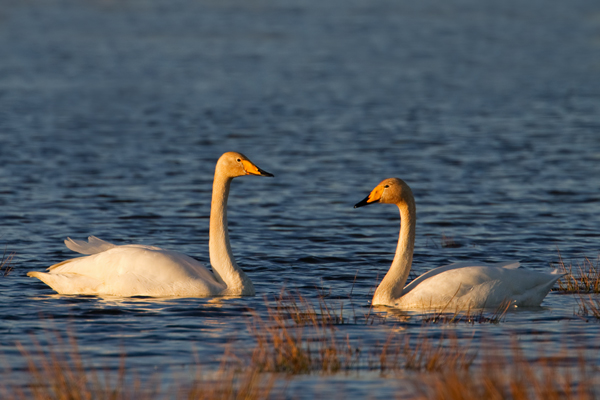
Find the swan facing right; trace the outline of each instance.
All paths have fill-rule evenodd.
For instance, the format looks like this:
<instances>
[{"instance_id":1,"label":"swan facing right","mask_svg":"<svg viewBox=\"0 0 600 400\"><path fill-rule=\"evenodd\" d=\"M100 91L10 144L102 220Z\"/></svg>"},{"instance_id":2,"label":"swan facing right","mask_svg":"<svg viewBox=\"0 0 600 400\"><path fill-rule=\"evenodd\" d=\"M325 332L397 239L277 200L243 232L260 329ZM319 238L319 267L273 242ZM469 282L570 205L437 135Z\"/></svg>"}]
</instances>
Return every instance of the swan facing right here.
<instances>
[{"instance_id":1,"label":"swan facing right","mask_svg":"<svg viewBox=\"0 0 600 400\"><path fill-rule=\"evenodd\" d=\"M372 300L372 305L383 305L406 309L417 308L456 309L498 307L506 302L522 307L539 306L557 280L563 275L557 271L543 272L521 269L518 262L499 263L488 265L482 263L460 262L436 268L423 274L405 286L411 267L413 257L416 223L416 206L411 189L403 180L396 178L389 178L377 185L365 199L355 205L356 208L375 203L395 204L399 208L401 220L400 234L396 251L391 267L377 288Z\"/></svg>"},{"instance_id":2,"label":"swan facing right","mask_svg":"<svg viewBox=\"0 0 600 400\"><path fill-rule=\"evenodd\" d=\"M247 175L254 175L272 177L273 175L260 169L241 153L229 152L222 155L217 162L214 176L210 219L209 250L212 272L199 262L187 255L152 246L140 245L115 245L92 236L88 237L88 242L66 239L65 244L69 249L87 256L67 260L49 267L47 272L32 271L26 275L38 278L60 294L110 295L127 297L138 296L199 297L233 295L254 295L255 291L251 280L237 264L232 253L229 239L227 217L227 201L232 180L236 177Z\"/></svg>"}]
</instances>

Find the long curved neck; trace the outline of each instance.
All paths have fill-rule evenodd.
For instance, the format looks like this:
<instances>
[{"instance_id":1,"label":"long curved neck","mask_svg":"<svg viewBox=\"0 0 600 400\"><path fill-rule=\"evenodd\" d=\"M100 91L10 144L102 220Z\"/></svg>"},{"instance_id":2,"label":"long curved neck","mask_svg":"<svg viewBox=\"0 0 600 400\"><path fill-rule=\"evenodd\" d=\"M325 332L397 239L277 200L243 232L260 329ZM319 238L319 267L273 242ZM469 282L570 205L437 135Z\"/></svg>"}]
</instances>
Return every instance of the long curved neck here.
<instances>
[{"instance_id":1,"label":"long curved neck","mask_svg":"<svg viewBox=\"0 0 600 400\"><path fill-rule=\"evenodd\" d=\"M373 304L394 305L395 301L400 298L411 268L414 248L416 221L416 208L414 202L398 204L401 220L399 238L396 252L391 267L381 282L376 291L373 298Z\"/></svg>"},{"instance_id":2,"label":"long curved neck","mask_svg":"<svg viewBox=\"0 0 600 400\"><path fill-rule=\"evenodd\" d=\"M220 171L217 169L214 177L210 217L209 248L210 260L216 280L227 286L226 294L254 294L254 289L251 281L248 277L239 267L236 263L232 253L228 232L227 213L227 201L232 178L218 173Z\"/></svg>"}]
</instances>

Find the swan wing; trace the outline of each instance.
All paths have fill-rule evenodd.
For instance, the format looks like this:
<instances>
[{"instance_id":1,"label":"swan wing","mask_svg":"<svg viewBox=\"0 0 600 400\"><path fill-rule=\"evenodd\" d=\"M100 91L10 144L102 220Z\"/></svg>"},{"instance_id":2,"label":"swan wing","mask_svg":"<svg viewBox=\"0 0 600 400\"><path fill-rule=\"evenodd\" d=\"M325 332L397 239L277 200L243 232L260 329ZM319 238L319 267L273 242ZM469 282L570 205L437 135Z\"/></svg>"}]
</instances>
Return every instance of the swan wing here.
<instances>
[{"instance_id":1,"label":"swan wing","mask_svg":"<svg viewBox=\"0 0 600 400\"><path fill-rule=\"evenodd\" d=\"M404 287L402 294L403 295L408 293L424 281L436 275L455 269L470 267L492 267L510 269L516 269L520 266L520 262L516 260L512 260L491 264L481 263L475 264L471 261L462 261L435 268L423 274Z\"/></svg>"},{"instance_id":2,"label":"swan wing","mask_svg":"<svg viewBox=\"0 0 600 400\"><path fill-rule=\"evenodd\" d=\"M471 307L475 308L492 307L498 307L506 301L511 301L520 306L538 306L557 280L563 275L557 271L547 272L541 272L524 269L507 268L503 266L465 266L456 268L448 268L421 280L399 299L398 306L402 307L419 308Z\"/></svg>"},{"instance_id":3,"label":"swan wing","mask_svg":"<svg viewBox=\"0 0 600 400\"><path fill-rule=\"evenodd\" d=\"M73 259L51 266L46 273L38 272L29 274L42 280L59 293L70 294L106 294L120 296L185 296L196 297L218 295L225 289L225 285L217 281L214 275L206 267L196 260L183 254L150 246L134 245L115 246L115 247L92 255Z\"/></svg>"}]
</instances>

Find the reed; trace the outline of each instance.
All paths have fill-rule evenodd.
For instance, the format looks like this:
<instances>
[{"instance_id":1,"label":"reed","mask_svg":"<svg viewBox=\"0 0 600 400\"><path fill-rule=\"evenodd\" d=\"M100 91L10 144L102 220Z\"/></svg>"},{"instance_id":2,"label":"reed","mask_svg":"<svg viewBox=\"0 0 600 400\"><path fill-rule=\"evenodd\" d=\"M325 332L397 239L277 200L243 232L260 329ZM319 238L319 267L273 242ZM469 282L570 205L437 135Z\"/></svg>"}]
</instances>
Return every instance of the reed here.
<instances>
[{"instance_id":1,"label":"reed","mask_svg":"<svg viewBox=\"0 0 600 400\"><path fill-rule=\"evenodd\" d=\"M442 234L441 243L441 247L444 248L459 248L463 246L460 243L456 242L452 236L447 236L444 234Z\"/></svg>"},{"instance_id":2,"label":"reed","mask_svg":"<svg viewBox=\"0 0 600 400\"><path fill-rule=\"evenodd\" d=\"M196 368L193 378L188 380L175 379L174 383L161 389L160 376L154 375L142 380L132 371L127 369L123 355L118 371L110 370L98 370L83 359L74 335L68 335L66 342L60 335L53 335L53 344L40 345L33 337L34 351L27 350L20 342L16 344L27 363L27 370L30 380L26 385L7 384L7 379L0 387L1 399L14 400L140 400L176 399L229 400L255 400L276 397L283 397L283 387L274 388L275 376L271 374L262 374L258 369L249 369L242 371L228 368L224 363L220 369L213 373L204 374L200 365Z\"/></svg>"},{"instance_id":3,"label":"reed","mask_svg":"<svg viewBox=\"0 0 600 400\"><path fill-rule=\"evenodd\" d=\"M7 248L5 247L2 258L0 261L0 274L5 277L9 275L13 268L12 260L14 259L15 253L11 253L7 254Z\"/></svg>"},{"instance_id":4,"label":"reed","mask_svg":"<svg viewBox=\"0 0 600 400\"><path fill-rule=\"evenodd\" d=\"M254 312L250 329L251 334L257 343L249 357L242 354L234 357L239 360L249 360L250 365L260 371L293 374L322 373L327 374L352 371L358 372L362 369L377 370L383 373L399 370L434 370L446 367L455 368L468 368L474 357L472 353L464 351L455 338L443 336L437 339L435 343L424 335L412 340L404 331L392 332L383 345L377 344L365 349L345 335L339 333L337 327L349 322L343 316L343 306L337 311L320 298L317 308L302 297L284 293L273 303L267 303L268 317L266 321ZM373 323L371 310L363 318L353 317L355 323L369 325Z\"/></svg>"},{"instance_id":5,"label":"reed","mask_svg":"<svg viewBox=\"0 0 600 400\"><path fill-rule=\"evenodd\" d=\"M421 322L428 324L453 324L464 323L473 325L476 324L498 324L505 321L508 310L511 308L513 302L505 301L493 311L490 314L488 310L482 309L473 310L470 307L465 310L458 308L453 311L455 312L447 312L443 309L439 311L435 311L421 318Z\"/></svg>"},{"instance_id":6,"label":"reed","mask_svg":"<svg viewBox=\"0 0 600 400\"><path fill-rule=\"evenodd\" d=\"M464 350L473 347L471 343L461 344L458 339L449 335L439 338L429 338L423 333L414 337L392 334L384 345L372 349L371 368L381 371L380 379L398 380L394 371L413 371L408 384L414 386L415 397L423 399L467 400L472 399L593 399L598 397L598 370L592 359L586 359L583 352L574 355L565 351L542 351L535 361L526 360L516 340L507 356L491 343L477 355ZM19 345L22 353L28 362L28 371L32 381L24 387L8 386L6 376L0 391L1 399L68 400L101 399L111 400L200 399L206 400L221 399L245 399L290 398L286 392L286 381L293 378L293 374L284 375L268 373L252 359L245 359L236 367L225 361L217 371L206 373L198 366L192 379L174 378L168 386L161 389L159 375L140 380L126 367L124 356L118 371L98 371L83 359L74 336L69 336L66 341L57 340L56 345L44 348L38 344L32 352ZM332 354L311 356L306 353L304 359L312 360L311 368L324 360L337 360ZM312 371L319 373L332 373L335 369L328 367ZM306 368L294 369L285 370L306 373ZM298 342L294 348L303 347Z\"/></svg>"},{"instance_id":7,"label":"reed","mask_svg":"<svg viewBox=\"0 0 600 400\"><path fill-rule=\"evenodd\" d=\"M469 369L477 354L470 351L465 351L465 346L460 344L458 339L454 336L448 334L433 340L422 333L413 339L408 336L391 335L379 353L378 362L375 366L370 365L370 369L377 369L384 373L390 371L410 370L421 371L439 371L445 369L451 369L458 370Z\"/></svg>"},{"instance_id":8,"label":"reed","mask_svg":"<svg viewBox=\"0 0 600 400\"><path fill-rule=\"evenodd\" d=\"M380 379L392 379L409 374L416 396L425 399L559 399L587 399L599 394L596 361L589 352L576 355L562 351L542 351L535 361L526 360L516 340L510 352L485 340L479 349L471 339L457 339L450 329L431 328L425 323L418 336L394 326L385 342L365 345L341 332L341 328L350 323L342 305L333 306L320 297L314 304L301 296L282 293L278 298L267 303L267 312L262 316L255 312L249 316L248 328L255 345L245 353L232 347L225 350L220 368L207 372L199 362L189 375L173 377L165 388L159 384L166 381L159 373L141 380L126 364L125 355L118 369L98 370L82 356L73 334L62 340L58 335L43 346L38 343L18 346L28 366L27 371L30 381L25 385L8 386L12 379L4 379L0 387L1 399L68 400L100 399L105 400L206 399L242 399L289 398L285 392L286 382L300 374L334 374L351 372L358 375L367 370L379 372ZM358 318L359 323L369 325L369 319Z\"/></svg>"},{"instance_id":9,"label":"reed","mask_svg":"<svg viewBox=\"0 0 600 400\"><path fill-rule=\"evenodd\" d=\"M256 369L248 369L244 371L233 370L226 368L221 368L214 375L212 379L207 378L199 368L194 380L188 386L178 390L175 398L179 399L198 400L255 400L282 397L284 388L275 386L277 379L275 375L271 374L264 374Z\"/></svg>"},{"instance_id":10,"label":"reed","mask_svg":"<svg viewBox=\"0 0 600 400\"><path fill-rule=\"evenodd\" d=\"M596 319L600 319L600 301L597 297L593 297L589 295L585 298L581 293L577 301L579 308L577 315L586 318L591 317Z\"/></svg>"},{"instance_id":11,"label":"reed","mask_svg":"<svg viewBox=\"0 0 600 400\"><path fill-rule=\"evenodd\" d=\"M437 240L432 238L433 237L428 237L426 245L437 249L441 247L442 248L459 248L464 246L459 242L455 241L453 236L447 236L443 232L439 241L439 246Z\"/></svg>"},{"instance_id":12,"label":"reed","mask_svg":"<svg viewBox=\"0 0 600 400\"><path fill-rule=\"evenodd\" d=\"M107 373L100 376L96 370L83 362L75 337L69 334L66 342L58 334L44 347L32 337L34 350L29 352L20 342L16 344L28 365L28 372L31 380L25 389L17 387L12 388L14 397L3 396L7 398L44 400L48 399L59 400L78 400L93 399L122 400L141 397L135 393L124 390L125 371L123 362L117 374ZM135 384L133 388L139 387Z\"/></svg>"},{"instance_id":13,"label":"reed","mask_svg":"<svg viewBox=\"0 0 600 400\"><path fill-rule=\"evenodd\" d=\"M322 326L329 325L340 325L350 322L344 316L343 302L337 307L325 301L325 296L318 296L318 303L316 307L299 293L290 293L283 289L273 303L266 300L267 309L270 320L291 320L297 325L304 325L313 326L318 325Z\"/></svg>"},{"instance_id":14,"label":"reed","mask_svg":"<svg viewBox=\"0 0 600 400\"><path fill-rule=\"evenodd\" d=\"M586 257L582 262L578 262L575 266L573 263L566 264L559 251L559 260L556 267L563 271L566 274L558 280L558 291L574 293L600 293L600 255L594 260Z\"/></svg>"},{"instance_id":15,"label":"reed","mask_svg":"<svg viewBox=\"0 0 600 400\"><path fill-rule=\"evenodd\" d=\"M345 340L338 338L335 326L344 324L343 305L340 305L339 311L327 303L320 296L317 308L300 295L293 296L283 290L274 303L267 303L267 320L263 319L258 313L254 312L249 327L249 331L256 341L256 345L250 354L251 365L260 371L279 372L290 374L300 374L318 371L324 373L333 373L343 370L349 370L357 361L358 354L351 346L348 338ZM243 359L244 355L238 357Z\"/></svg>"},{"instance_id":16,"label":"reed","mask_svg":"<svg viewBox=\"0 0 600 400\"><path fill-rule=\"evenodd\" d=\"M535 362L525 359L519 346L514 344L510 359L498 353L489 353L481 360L482 364L479 368L465 369L444 369L433 374L423 375L416 379L414 385L418 398L423 399L455 400L500 399L527 400L531 399L548 400L571 399L585 400L598 398L598 368L580 353L576 364L572 365L572 356L561 351L548 356L539 357Z\"/></svg>"}]
</instances>

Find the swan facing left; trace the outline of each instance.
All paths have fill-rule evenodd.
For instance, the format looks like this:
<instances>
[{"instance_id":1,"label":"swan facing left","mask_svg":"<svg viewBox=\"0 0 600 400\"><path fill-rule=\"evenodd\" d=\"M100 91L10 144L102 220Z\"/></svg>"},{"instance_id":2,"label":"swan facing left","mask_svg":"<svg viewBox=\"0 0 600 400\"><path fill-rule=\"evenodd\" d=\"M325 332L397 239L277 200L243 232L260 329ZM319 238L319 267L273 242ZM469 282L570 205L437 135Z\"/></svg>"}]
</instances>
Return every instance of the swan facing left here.
<instances>
[{"instance_id":1,"label":"swan facing left","mask_svg":"<svg viewBox=\"0 0 600 400\"><path fill-rule=\"evenodd\" d=\"M212 272L199 262L186 255L152 246L140 245L115 245L92 236L88 238L88 242L68 239L64 242L69 249L88 256L67 260L49 267L47 272L30 272L26 275L39 279L61 294L113 295L126 297L133 296L203 297L212 296L240 295L249 296L256 294L250 278L238 267L232 253L229 239L227 219L227 201L231 182L235 177L250 175L273 177L273 175L259 168L241 153L227 152L220 157L216 165L213 186L210 220L209 243L209 250Z\"/></svg>"},{"instance_id":2,"label":"swan facing left","mask_svg":"<svg viewBox=\"0 0 600 400\"><path fill-rule=\"evenodd\" d=\"M403 308L431 308L442 309L498 307L508 302L517 306L539 306L554 284L563 274L556 271L548 272L541 272L518 268L519 262L503 262L489 265L475 262L460 262L436 268L423 274L404 287L412 265L416 224L416 207L411 189L403 180L396 178L389 178L377 185L365 199L355 205L356 208L375 203L395 204L400 210L401 224L399 238L395 256L389 270L374 293L372 304Z\"/></svg>"}]
</instances>

